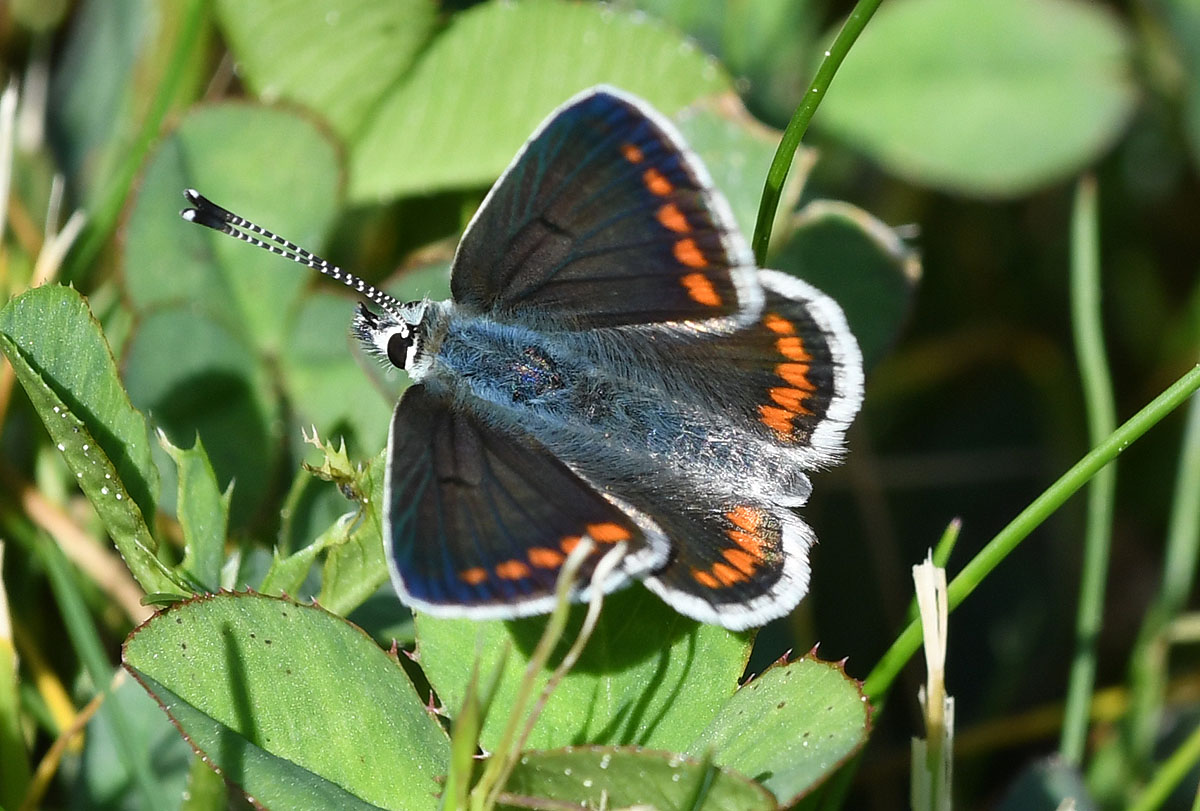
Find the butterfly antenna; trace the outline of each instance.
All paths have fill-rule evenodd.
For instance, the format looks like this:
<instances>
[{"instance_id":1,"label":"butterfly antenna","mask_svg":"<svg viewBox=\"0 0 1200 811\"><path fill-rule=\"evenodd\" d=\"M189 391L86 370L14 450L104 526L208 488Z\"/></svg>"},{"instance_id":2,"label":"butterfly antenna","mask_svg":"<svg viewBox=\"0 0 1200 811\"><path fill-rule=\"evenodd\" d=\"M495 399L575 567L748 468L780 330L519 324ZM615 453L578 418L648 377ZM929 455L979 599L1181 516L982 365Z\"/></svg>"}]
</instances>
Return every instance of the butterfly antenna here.
<instances>
[{"instance_id":1,"label":"butterfly antenna","mask_svg":"<svg viewBox=\"0 0 1200 811\"><path fill-rule=\"evenodd\" d=\"M183 194L192 207L180 211L182 219L204 226L314 269L342 283L395 316L401 318L402 302L358 277L341 269L322 258L214 203L193 189L186 189Z\"/></svg>"}]
</instances>

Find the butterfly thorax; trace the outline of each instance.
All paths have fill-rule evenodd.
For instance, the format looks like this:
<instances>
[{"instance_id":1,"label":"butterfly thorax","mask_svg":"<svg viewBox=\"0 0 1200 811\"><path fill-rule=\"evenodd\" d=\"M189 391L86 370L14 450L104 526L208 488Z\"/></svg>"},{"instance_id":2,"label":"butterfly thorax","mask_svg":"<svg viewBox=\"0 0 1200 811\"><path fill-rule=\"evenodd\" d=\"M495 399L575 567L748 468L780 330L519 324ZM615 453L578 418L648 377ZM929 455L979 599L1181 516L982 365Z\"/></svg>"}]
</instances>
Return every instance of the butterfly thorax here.
<instances>
[{"instance_id":1,"label":"butterfly thorax","mask_svg":"<svg viewBox=\"0 0 1200 811\"><path fill-rule=\"evenodd\" d=\"M496 414L505 414L521 422L520 414L531 420L555 423L593 424L606 418L611 411L609 387L596 363L583 349L582 342L570 334L541 332L526 326L480 317L459 316L450 312L444 334L438 344L424 382L432 388L448 391L458 398L469 400L472 407L491 407Z\"/></svg>"}]
</instances>

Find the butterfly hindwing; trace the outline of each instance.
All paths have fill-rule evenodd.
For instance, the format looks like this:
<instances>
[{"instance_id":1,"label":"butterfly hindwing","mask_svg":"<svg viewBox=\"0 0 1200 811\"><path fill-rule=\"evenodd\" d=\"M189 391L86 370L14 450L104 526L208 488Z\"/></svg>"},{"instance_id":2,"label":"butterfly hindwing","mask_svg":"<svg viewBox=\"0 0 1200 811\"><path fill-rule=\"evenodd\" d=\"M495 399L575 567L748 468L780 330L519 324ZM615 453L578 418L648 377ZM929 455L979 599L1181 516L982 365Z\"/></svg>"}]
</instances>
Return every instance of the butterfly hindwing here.
<instances>
[{"instance_id":1,"label":"butterfly hindwing","mask_svg":"<svg viewBox=\"0 0 1200 811\"><path fill-rule=\"evenodd\" d=\"M578 582L586 584L596 563L616 542L626 542L628 552L619 571L604 587L610 589L666 559L666 547L659 534L602 496L532 439L503 433L417 384L407 390L395 411L390 433L387 471L384 540L392 579L405 602L413 608L444 616L507 618L545 612L553 606L556 578L568 553L585 533L597 544L581 569Z\"/></svg>"},{"instance_id":2,"label":"butterfly hindwing","mask_svg":"<svg viewBox=\"0 0 1200 811\"><path fill-rule=\"evenodd\" d=\"M758 276L763 292L763 305L756 320L736 330L714 336L684 324L629 338L641 344L644 364L659 368L668 386L703 404L715 404L738 435L754 441L763 449L762 470L769 470L771 458L798 468L812 469L837 462L842 455L844 434L861 405L863 378L861 353L839 306L832 299L799 279L774 270L758 270Z\"/></svg>"},{"instance_id":3,"label":"butterfly hindwing","mask_svg":"<svg viewBox=\"0 0 1200 811\"><path fill-rule=\"evenodd\" d=\"M568 328L581 328L733 317L741 319L757 310L759 294L750 252L734 226L725 201L712 189L707 173L682 142L672 125L643 103L616 90L597 88L566 103L536 132L488 194L460 242L452 272L452 293L459 306L476 313L530 318Z\"/></svg>"},{"instance_id":4,"label":"butterfly hindwing","mask_svg":"<svg viewBox=\"0 0 1200 811\"><path fill-rule=\"evenodd\" d=\"M808 550L815 539L810 529L791 509L727 491L723 493L668 475L631 484L623 489L622 497L646 511L671 542L670 559L663 565L643 577L646 586L679 612L703 622L716 624L734 630L756 627L790 612L806 594L809 580Z\"/></svg>"}]
</instances>

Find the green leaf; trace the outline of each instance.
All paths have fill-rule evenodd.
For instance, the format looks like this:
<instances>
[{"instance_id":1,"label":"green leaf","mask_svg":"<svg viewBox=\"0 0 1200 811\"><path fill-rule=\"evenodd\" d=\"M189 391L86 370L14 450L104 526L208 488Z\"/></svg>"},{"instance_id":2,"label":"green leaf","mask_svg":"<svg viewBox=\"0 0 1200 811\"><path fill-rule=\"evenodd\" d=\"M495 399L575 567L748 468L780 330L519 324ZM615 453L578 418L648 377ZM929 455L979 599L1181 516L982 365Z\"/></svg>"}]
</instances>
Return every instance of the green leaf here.
<instances>
[{"instance_id":1,"label":"green leaf","mask_svg":"<svg viewBox=\"0 0 1200 811\"><path fill-rule=\"evenodd\" d=\"M741 688L721 709L716 719L685 750L696 755L712 749L715 763L758 778L785 805L790 805L822 781L864 744L870 727L869 708L859 683L847 676L841 666L807 656L788 664L774 666Z\"/></svg>"},{"instance_id":2,"label":"green leaf","mask_svg":"<svg viewBox=\"0 0 1200 811\"><path fill-rule=\"evenodd\" d=\"M404 82L382 99L375 114L351 148L350 198L362 202L449 188L485 185L496 179L531 132L558 105L580 90L601 82L613 84L643 96L668 116L699 98L730 90L729 79L719 67L678 33L642 15L618 12L597 5L548 0L517 3L486 2L456 16L421 56Z\"/></svg>"},{"instance_id":3,"label":"green leaf","mask_svg":"<svg viewBox=\"0 0 1200 811\"><path fill-rule=\"evenodd\" d=\"M277 416L279 405L263 364L237 333L230 332L223 323L185 306L155 309L140 322L125 351L125 377L132 399L140 408L153 413L158 424L178 441L198 435L202 437L219 482L237 481L231 504L234 521L243 523L264 498L279 455L281 423Z\"/></svg>"},{"instance_id":4,"label":"green leaf","mask_svg":"<svg viewBox=\"0 0 1200 811\"><path fill-rule=\"evenodd\" d=\"M381 807L363 801L334 782L305 769L254 744L231 728L212 719L151 677L140 675L139 680L144 688L157 698L163 708L187 735L190 741L232 782L242 787L246 794L266 807L313 809L335 808L350 811L373 811ZM421 806L413 804L411 808L433 808L432 804Z\"/></svg>"},{"instance_id":5,"label":"green leaf","mask_svg":"<svg viewBox=\"0 0 1200 811\"><path fill-rule=\"evenodd\" d=\"M73 808L110 809L133 809L145 807L136 803L137 792L135 778L120 752L119 734L125 736L159 789L159 798L170 798L174 802L183 794L192 757L192 750L155 703L132 679L125 678L105 701L121 715L123 730L115 729L112 712L98 712L87 725L81 762L76 780L69 788Z\"/></svg>"},{"instance_id":6,"label":"green leaf","mask_svg":"<svg viewBox=\"0 0 1200 811\"><path fill-rule=\"evenodd\" d=\"M290 100L319 113L343 138L352 135L381 97L403 77L437 22L438 8L431 0L364 0L349 4L332 0L221 0L216 5L219 20L247 84L266 101Z\"/></svg>"},{"instance_id":7,"label":"green leaf","mask_svg":"<svg viewBox=\"0 0 1200 811\"><path fill-rule=\"evenodd\" d=\"M801 83L809 71L825 7L816 0L758 0L735 2L727 0L620 0L616 5L638 8L669 23L698 41L702 48L715 55L738 80L739 93L760 118L782 124L787 121L805 89Z\"/></svg>"},{"instance_id":8,"label":"green leaf","mask_svg":"<svg viewBox=\"0 0 1200 811\"><path fill-rule=\"evenodd\" d=\"M887 225L855 206L838 201L814 200L791 218L791 237L769 260L771 266L795 274L822 290L840 304L863 353L868 368L881 359L892 347L911 310L915 289L921 273L920 258Z\"/></svg>"},{"instance_id":9,"label":"green leaf","mask_svg":"<svg viewBox=\"0 0 1200 811\"><path fill-rule=\"evenodd\" d=\"M344 616L366 601L389 578L382 546L382 527L380 510L384 502L383 490L385 466L385 453L380 453L363 468L343 471L342 478L336 480L354 494L363 509L362 520L343 542L331 548L326 556L319 602L330 610Z\"/></svg>"},{"instance_id":10,"label":"green leaf","mask_svg":"<svg viewBox=\"0 0 1200 811\"><path fill-rule=\"evenodd\" d=\"M437 778L446 772L449 742L439 725L425 709L401 667L355 626L319 608L249 593L223 594L184 602L158 615L130 635L124 646L124 664L160 702L194 744L225 774L267 807L293 808L344 807L403 809L433 809L440 789Z\"/></svg>"},{"instance_id":11,"label":"green leaf","mask_svg":"<svg viewBox=\"0 0 1200 811\"><path fill-rule=\"evenodd\" d=\"M0 312L0 349L8 358L31 403L100 518L130 570L145 591L181 595L189 592L154 554L158 546L130 489L124 484L123 473L145 486L144 470L132 461L143 457L148 441L142 416L133 409L116 379L114 364L99 329L82 298L71 289L51 286L33 289L9 302ZM77 338L76 352L72 355L66 342ZM96 365L80 368L80 359L89 359ZM120 468L110 458L110 451L119 462ZM108 451L96 437L102 437Z\"/></svg>"},{"instance_id":12,"label":"green leaf","mask_svg":"<svg viewBox=\"0 0 1200 811\"><path fill-rule=\"evenodd\" d=\"M1121 23L1102 6L1070 0L901 0L883 5L848 56L816 119L819 125L862 150L889 170L914 182L965 194L1015 196L1070 176L1092 162L1116 140L1133 109L1136 95L1131 76L1128 35Z\"/></svg>"},{"instance_id":13,"label":"green leaf","mask_svg":"<svg viewBox=\"0 0 1200 811\"><path fill-rule=\"evenodd\" d=\"M116 364L99 325L84 299L74 290L50 284L29 291L9 301L0 311L0 331L14 343L14 350L20 352L22 365L53 389L53 396L79 418L115 465L117 474L144 515L154 515L159 489L158 473L151 457L148 429L144 416L134 408L118 377ZM55 418L53 411L40 415L44 421Z\"/></svg>"},{"instance_id":14,"label":"green leaf","mask_svg":"<svg viewBox=\"0 0 1200 811\"><path fill-rule=\"evenodd\" d=\"M301 426L318 425L343 436L354 452L364 455L375 454L385 445L392 403L374 388L368 375L356 360L348 330L355 304L347 298L325 294L315 294L305 298L296 314L288 341L288 350L279 358L279 368L298 422Z\"/></svg>"},{"instance_id":15,"label":"green leaf","mask_svg":"<svg viewBox=\"0 0 1200 811\"><path fill-rule=\"evenodd\" d=\"M681 755L635 748L589 746L568 748L556 751L535 751L523 753L505 788L504 806L516 808L550 808L532 801L536 799L586 804L590 807L651 807L660 811L749 811L776 809L774 798L768 791L745 776Z\"/></svg>"},{"instance_id":16,"label":"green leaf","mask_svg":"<svg viewBox=\"0 0 1200 811\"><path fill-rule=\"evenodd\" d=\"M562 681L542 711L527 745L533 748L552 748L580 742L630 744L666 749L682 749L714 718L719 706L732 695L749 655L749 637L682 617L637 584L607 597L596 630L575 667ZM502 622L436 619L419 613L416 618L418 660L440 698L452 710L462 705L475 656L481 656L480 674L491 674L506 647L511 646L491 714L487 717L481 739L484 748L495 751L506 720L503 708L512 706L524 671L545 624L545 616ZM563 642L538 681L542 685L578 632L585 606L575 606Z\"/></svg>"},{"instance_id":17,"label":"green leaf","mask_svg":"<svg viewBox=\"0 0 1200 811\"><path fill-rule=\"evenodd\" d=\"M198 435L192 448L186 450L175 446L160 431L159 442L176 464L178 476L177 514L182 528L185 544L185 555L180 567L209 592L218 591L220 584L220 573L224 560L224 551L232 486L221 492L207 454Z\"/></svg>"},{"instance_id":18,"label":"green leaf","mask_svg":"<svg viewBox=\"0 0 1200 811\"><path fill-rule=\"evenodd\" d=\"M285 352L290 318L314 272L179 218L183 188L195 187L211 199L308 248L318 250L339 206L339 174L337 154L327 138L310 122L293 113L238 104L222 104L193 110L176 130L164 139L148 165L129 216L123 270L128 297L135 310L143 313L166 306L184 305L221 325L256 351L274 356Z\"/></svg>"}]
</instances>

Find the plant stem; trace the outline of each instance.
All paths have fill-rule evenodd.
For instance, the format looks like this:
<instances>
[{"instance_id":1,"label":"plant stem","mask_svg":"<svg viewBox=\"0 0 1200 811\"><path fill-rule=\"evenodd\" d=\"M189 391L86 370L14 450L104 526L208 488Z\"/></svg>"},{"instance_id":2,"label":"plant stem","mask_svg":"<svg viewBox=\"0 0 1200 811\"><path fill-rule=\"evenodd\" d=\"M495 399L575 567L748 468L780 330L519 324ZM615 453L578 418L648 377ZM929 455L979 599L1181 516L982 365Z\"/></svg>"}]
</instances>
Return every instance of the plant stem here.
<instances>
[{"instance_id":1,"label":"plant stem","mask_svg":"<svg viewBox=\"0 0 1200 811\"><path fill-rule=\"evenodd\" d=\"M950 610L954 609L1035 529L1074 494L1097 472L1173 410L1181 405L1200 388L1200 364L1198 364L1122 425L1049 487L985 546L950 584L948 591ZM864 692L873 703L878 703L904 666L921 644L920 621L913 621L905 628L878 662L864 683Z\"/></svg>"},{"instance_id":2,"label":"plant stem","mask_svg":"<svg viewBox=\"0 0 1200 811\"><path fill-rule=\"evenodd\" d=\"M1075 644L1059 746L1060 756L1070 765L1079 766L1084 754L1096 668L1096 642L1101 629L1110 550L1116 471L1115 464L1099 470L1088 484L1087 519L1075 636ZM1071 268L1072 317L1077 355L1081 375L1090 442L1096 444L1113 432L1116 422L1111 379L1107 364L1103 336L1096 181L1086 175L1077 185L1072 223Z\"/></svg>"},{"instance_id":3,"label":"plant stem","mask_svg":"<svg viewBox=\"0 0 1200 811\"><path fill-rule=\"evenodd\" d=\"M1148 610L1129 659L1131 704L1123 733L1126 759L1131 763L1134 774L1141 774L1151 758L1154 740L1161 716L1167 680L1168 642L1165 631L1183 610L1194 585L1200 541L1200 501L1195 494L1200 491L1200 397L1191 402L1181 442L1181 453L1168 529L1163 566L1162 586Z\"/></svg>"},{"instance_id":4,"label":"plant stem","mask_svg":"<svg viewBox=\"0 0 1200 811\"><path fill-rule=\"evenodd\" d=\"M776 213L784 184L795 154L817 108L827 92L833 78L850 49L880 4L882 0L859 0L826 53L811 84L789 122L769 168L759 208L752 244L755 260L760 267L764 264Z\"/></svg>"},{"instance_id":5,"label":"plant stem","mask_svg":"<svg viewBox=\"0 0 1200 811\"><path fill-rule=\"evenodd\" d=\"M1162 807L1174 789L1200 761L1200 726L1198 726L1162 766L1138 798L1128 806L1128 811L1151 811Z\"/></svg>"}]
</instances>

